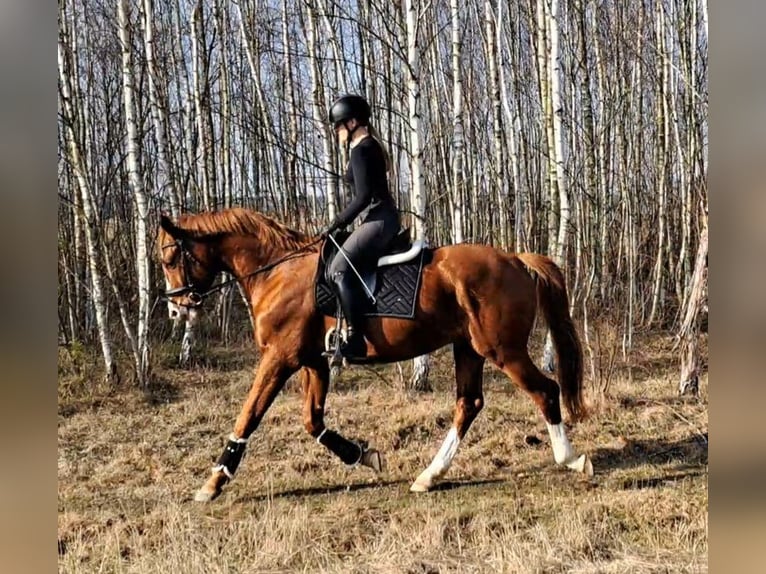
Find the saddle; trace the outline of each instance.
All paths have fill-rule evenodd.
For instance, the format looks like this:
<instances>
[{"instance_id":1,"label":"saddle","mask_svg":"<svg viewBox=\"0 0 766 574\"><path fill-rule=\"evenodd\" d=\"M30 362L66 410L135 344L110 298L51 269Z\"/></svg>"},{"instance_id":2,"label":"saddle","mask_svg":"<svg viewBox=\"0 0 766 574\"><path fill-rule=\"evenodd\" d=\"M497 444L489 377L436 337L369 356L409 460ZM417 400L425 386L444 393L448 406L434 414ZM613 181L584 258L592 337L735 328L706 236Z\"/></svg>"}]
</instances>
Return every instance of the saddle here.
<instances>
[{"instance_id":1,"label":"saddle","mask_svg":"<svg viewBox=\"0 0 766 574\"><path fill-rule=\"evenodd\" d=\"M369 301L364 316L373 317L394 317L413 319L415 311L415 305L420 285L423 265L430 261L432 250L425 247L425 242L421 240L412 242L409 228L405 228L397 234L387 247L386 254L378 259L376 266L368 265L357 269L375 301ZM335 317L339 312L339 306L327 272L328 263L332 261L338 250L332 240L326 239L322 247L315 280L315 300L317 309L325 315ZM342 231L334 234L335 241L341 246L351 233ZM360 297L364 297L365 293L360 293Z\"/></svg>"}]
</instances>

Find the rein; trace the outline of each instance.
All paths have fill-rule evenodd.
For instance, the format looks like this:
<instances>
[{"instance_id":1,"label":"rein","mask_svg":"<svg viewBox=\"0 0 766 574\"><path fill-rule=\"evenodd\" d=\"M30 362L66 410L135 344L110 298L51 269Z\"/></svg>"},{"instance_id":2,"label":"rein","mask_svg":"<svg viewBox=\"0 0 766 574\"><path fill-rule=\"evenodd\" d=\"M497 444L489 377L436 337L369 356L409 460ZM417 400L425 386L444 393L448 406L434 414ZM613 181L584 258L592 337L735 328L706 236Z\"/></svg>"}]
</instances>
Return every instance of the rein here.
<instances>
[{"instance_id":1,"label":"rein","mask_svg":"<svg viewBox=\"0 0 766 574\"><path fill-rule=\"evenodd\" d=\"M173 304L192 308L196 308L201 306L205 298L221 290L230 284L268 271L289 260L304 256L307 249L322 241L322 237L320 237L274 261L240 277L233 277L210 287L207 291L201 292L192 284L188 264L190 259L202 267L208 269L187 249L183 239L178 239L161 247L163 249L170 247L177 246L183 259L183 266L185 285L162 292L161 296L164 300L168 300L172 297L188 295L192 305Z\"/></svg>"}]
</instances>

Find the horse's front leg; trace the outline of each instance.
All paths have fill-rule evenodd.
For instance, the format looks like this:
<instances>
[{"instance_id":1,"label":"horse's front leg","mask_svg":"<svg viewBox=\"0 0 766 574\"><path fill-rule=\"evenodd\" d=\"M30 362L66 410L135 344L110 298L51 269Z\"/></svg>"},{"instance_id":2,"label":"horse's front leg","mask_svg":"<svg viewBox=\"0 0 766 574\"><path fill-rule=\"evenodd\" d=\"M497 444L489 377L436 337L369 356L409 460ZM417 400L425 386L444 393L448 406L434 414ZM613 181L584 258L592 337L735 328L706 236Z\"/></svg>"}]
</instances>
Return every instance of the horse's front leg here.
<instances>
[{"instance_id":1,"label":"horse's front leg","mask_svg":"<svg viewBox=\"0 0 766 574\"><path fill-rule=\"evenodd\" d=\"M308 433L335 455L348 465L362 464L371 468L378 472L382 472L384 464L382 456L377 450L368 448L365 442L348 440L335 431L326 428L324 421L324 413L325 403L329 382L329 368L326 361L320 359L314 366L304 367L301 372L304 401L303 415L304 425Z\"/></svg>"},{"instance_id":2,"label":"horse's front leg","mask_svg":"<svg viewBox=\"0 0 766 574\"><path fill-rule=\"evenodd\" d=\"M298 368L297 363L273 353L265 353L258 368L254 382L235 424L234 429L223 452L212 470L212 475L195 494L195 501L204 502L212 500L220 494L224 485L232 479L241 461L245 451L247 440L256 429L271 404L288 379Z\"/></svg>"}]
</instances>

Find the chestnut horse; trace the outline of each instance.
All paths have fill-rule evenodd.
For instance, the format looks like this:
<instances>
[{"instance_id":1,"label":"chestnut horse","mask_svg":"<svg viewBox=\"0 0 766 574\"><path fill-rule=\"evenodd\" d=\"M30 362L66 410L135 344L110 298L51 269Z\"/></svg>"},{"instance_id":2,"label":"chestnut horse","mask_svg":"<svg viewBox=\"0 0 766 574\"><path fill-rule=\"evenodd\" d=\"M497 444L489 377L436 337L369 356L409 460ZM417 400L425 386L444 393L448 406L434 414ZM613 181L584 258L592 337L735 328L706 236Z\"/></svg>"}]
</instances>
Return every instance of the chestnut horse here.
<instances>
[{"instance_id":1,"label":"chestnut horse","mask_svg":"<svg viewBox=\"0 0 766 574\"><path fill-rule=\"evenodd\" d=\"M549 430L555 462L591 476L594 468L586 455L577 456L566 436L559 403L559 393L573 423L584 417L581 346L568 309L568 298L562 273L549 258L536 254L510 254L489 246L462 244L435 248L429 262L424 267L413 320L377 316L366 320L367 355L374 363L404 361L452 343L456 373L456 402L452 426L432 463L414 480L411 491L427 491L446 473L473 420L483 407L482 372L487 359L530 396L541 411ZM251 305L255 341L261 355L254 382L237 418L227 444L210 477L195 495L197 501L208 501L218 496L227 482L232 479L249 439L289 377L300 369L304 401L303 418L307 432L347 464L362 464L380 472L383 462L380 453L363 442L351 441L324 426L324 410L330 375L327 357L323 356L325 335L336 321L317 312L313 290L321 239L292 230L261 214L243 209L230 210L182 216L177 223L162 215L158 244L171 315L183 315L200 306L219 272L228 272L239 282ZM557 353L558 384L543 374L531 361L526 347L539 306L550 329Z\"/></svg>"}]
</instances>

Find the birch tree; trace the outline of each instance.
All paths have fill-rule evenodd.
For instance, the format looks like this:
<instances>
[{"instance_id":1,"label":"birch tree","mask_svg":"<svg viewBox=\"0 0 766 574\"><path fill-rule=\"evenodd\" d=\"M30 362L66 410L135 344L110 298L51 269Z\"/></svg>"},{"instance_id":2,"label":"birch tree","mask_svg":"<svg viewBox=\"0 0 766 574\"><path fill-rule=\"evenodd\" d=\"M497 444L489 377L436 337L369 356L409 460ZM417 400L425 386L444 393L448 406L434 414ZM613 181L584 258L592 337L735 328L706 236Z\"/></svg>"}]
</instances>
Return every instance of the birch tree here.
<instances>
[{"instance_id":1,"label":"birch tree","mask_svg":"<svg viewBox=\"0 0 766 574\"><path fill-rule=\"evenodd\" d=\"M166 102L163 96L154 53L154 0L143 0L143 12L144 44L149 90L149 99L155 138L158 167L156 180L157 184L157 190L162 198L167 198L172 216L176 220L180 215L180 201L178 195L178 190L171 164L168 158L168 152L166 140L167 120Z\"/></svg>"},{"instance_id":2,"label":"birch tree","mask_svg":"<svg viewBox=\"0 0 766 574\"><path fill-rule=\"evenodd\" d=\"M107 321L107 304L99 262L99 252L97 244L98 229L89 177L90 170L83 157L83 142L80 135L85 127L79 123L80 115L75 107L79 104L72 97L72 84L79 80L71 75L72 66L71 55L67 42L72 40L75 31L69 32L66 17L67 1L62 0L59 5L58 69L59 75L59 100L62 111L62 118L65 134L64 140L68 143L69 160L76 178L83 213L85 241L86 245L93 305L95 313L99 339L105 368L105 376L108 381L113 383L119 380L117 368L112 349L112 342Z\"/></svg>"},{"instance_id":3,"label":"birch tree","mask_svg":"<svg viewBox=\"0 0 766 574\"><path fill-rule=\"evenodd\" d=\"M498 65L498 47L496 27L496 20L491 0L486 0L484 6L486 49L486 55L489 71L489 87L488 91L491 108L492 136L492 152L490 190L494 190L494 201L497 207L497 224L499 228L499 238L501 247L507 250L511 242L509 234L509 221L507 207L507 188L505 158L505 152L502 134L502 117Z\"/></svg>"},{"instance_id":4,"label":"birch tree","mask_svg":"<svg viewBox=\"0 0 766 574\"><path fill-rule=\"evenodd\" d=\"M679 333L690 301L703 216L695 206L707 196L707 2L671 0L663 3L608 3L579 0L397 2L332 0L207 2L62 0L59 4L59 335L62 341L98 345L108 364L125 351L138 364L139 317L146 317L138 287L162 289L156 261L141 267L140 243L148 230L139 216L170 208L172 214L231 205L254 208L293 226L316 228L337 213L343 159L325 115L330 102L342 92L365 93L374 106L376 126L391 152L390 188L414 235L437 245L467 240L550 254L563 266L572 295L573 313L592 342L595 329L613 329L625 362L629 364L638 325ZM225 300L205 312L222 330L210 334L210 345L239 335L248 317ZM113 33L119 6L134 11L127 21L128 45ZM131 74L125 74L123 44L129 47ZM164 330L149 330L145 338L151 346ZM191 322L181 350L189 349Z\"/></svg>"},{"instance_id":5,"label":"birch tree","mask_svg":"<svg viewBox=\"0 0 766 574\"><path fill-rule=\"evenodd\" d=\"M666 187L668 167L668 143L670 136L670 121L667 98L670 87L669 78L669 64L666 46L667 45L664 6L658 2L656 6L656 33L657 47L660 56L657 63L658 75L661 80L661 91L657 99L657 124L660 134L656 155L659 172L657 176L657 191L658 195L657 214L658 225L657 232L657 247L653 275L652 303L647 320L648 325L653 324L659 307L664 283L664 268L666 225L667 216L666 207L667 202Z\"/></svg>"},{"instance_id":6,"label":"birch tree","mask_svg":"<svg viewBox=\"0 0 766 574\"><path fill-rule=\"evenodd\" d=\"M464 142L463 119L463 106L462 95L463 89L460 58L461 44L461 25L460 12L457 0L451 0L450 4L452 40L451 44L453 87L453 125L452 156L452 197L453 209L452 238L454 243L463 243L464 194L463 169Z\"/></svg>"},{"instance_id":7,"label":"birch tree","mask_svg":"<svg viewBox=\"0 0 766 574\"><path fill-rule=\"evenodd\" d=\"M420 48L418 40L421 13L418 0L405 0L407 39L407 71L406 76L408 100L408 127L410 143L410 164L412 205L414 212L414 221L415 239L427 240L428 234L426 223L426 198L423 177L420 116ZM428 354L413 359L413 371L409 383L409 389L420 391L432 391L428 377L430 369L430 360Z\"/></svg>"},{"instance_id":8,"label":"birch tree","mask_svg":"<svg viewBox=\"0 0 766 574\"><path fill-rule=\"evenodd\" d=\"M539 79L543 85L540 92L544 94L543 106L545 123L548 128L548 151L549 157L551 206L558 204L558 209L553 220L558 222L557 226L549 225L549 255L560 267L565 268L565 258L570 216L569 200L566 189L562 144L563 135L561 118L563 113L560 91L560 59L558 25L559 7L558 0L550 0L549 10L546 0L538 0L538 26L544 29L539 40L548 58L540 58L540 72L548 75ZM549 370L553 371L553 347L549 331L544 352L544 363Z\"/></svg>"},{"instance_id":9,"label":"birch tree","mask_svg":"<svg viewBox=\"0 0 766 574\"><path fill-rule=\"evenodd\" d=\"M688 392L695 395L699 393L699 378L701 369L700 350L699 346L701 317L706 304L706 285L708 250L708 235L707 214L705 214L697 251L693 275L689 289L690 294L683 310L683 317L679 331L679 338L681 346L681 365L679 383L679 392L683 394Z\"/></svg>"},{"instance_id":10,"label":"birch tree","mask_svg":"<svg viewBox=\"0 0 766 574\"><path fill-rule=\"evenodd\" d=\"M312 1L306 1L307 27L307 45L310 63L311 81L311 105L314 124L314 135L321 141L324 174L321 179L325 182L324 192L328 211L327 221L333 221L337 214L337 193L338 179L329 176L333 171L332 132L327 122L325 105L328 100L325 96L322 81L322 67L319 56L320 52L318 37L316 10Z\"/></svg>"},{"instance_id":11,"label":"birch tree","mask_svg":"<svg viewBox=\"0 0 766 574\"><path fill-rule=\"evenodd\" d=\"M136 247L137 285L138 294L137 347L138 355L135 367L139 383L144 387L148 386L148 379L150 363L149 354L148 327L150 304L150 279L148 237L148 199L138 161L138 140L134 102L134 88L131 38L130 9L128 0L118 0L118 15L119 29L122 52L122 85L126 128L127 166L129 181L135 200Z\"/></svg>"},{"instance_id":12,"label":"birch tree","mask_svg":"<svg viewBox=\"0 0 766 574\"><path fill-rule=\"evenodd\" d=\"M216 171L214 165L214 141L211 114L211 95L209 75L209 56L207 46L206 24L203 1L197 0L192 11L192 62L194 93L194 105L197 134L197 160L199 178L201 185L202 202L204 209L209 210L215 208L214 199L216 195Z\"/></svg>"},{"instance_id":13,"label":"birch tree","mask_svg":"<svg viewBox=\"0 0 766 574\"><path fill-rule=\"evenodd\" d=\"M564 169L562 121L563 111L560 89L560 78L561 74L560 65L559 34L558 30L559 4L558 0L550 0L550 11L547 18L548 34L550 39L549 50L550 63L549 65L550 99L552 110L552 134L553 140L551 148L555 170L554 175L555 187L558 192L558 228L554 245L551 255L554 260L559 266L564 267L570 218L570 210Z\"/></svg>"}]
</instances>

